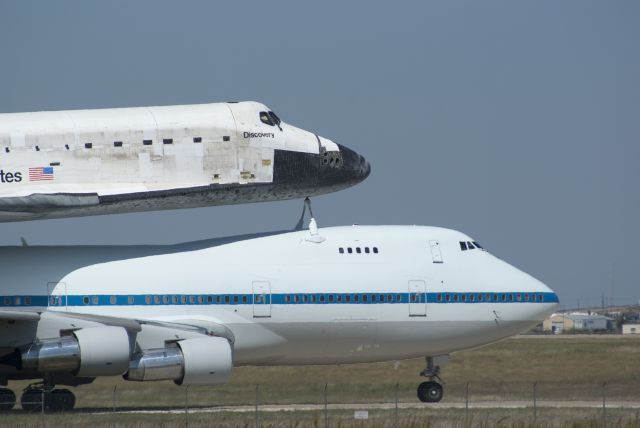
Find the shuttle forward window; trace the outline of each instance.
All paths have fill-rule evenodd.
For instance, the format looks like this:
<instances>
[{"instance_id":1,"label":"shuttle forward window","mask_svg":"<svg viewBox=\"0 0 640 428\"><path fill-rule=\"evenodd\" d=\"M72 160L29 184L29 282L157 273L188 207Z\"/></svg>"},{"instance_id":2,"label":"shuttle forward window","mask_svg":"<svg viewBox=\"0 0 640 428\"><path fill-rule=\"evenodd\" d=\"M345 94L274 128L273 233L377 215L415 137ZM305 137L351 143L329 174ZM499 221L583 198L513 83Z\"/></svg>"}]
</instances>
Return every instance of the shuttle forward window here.
<instances>
[{"instance_id":1,"label":"shuttle forward window","mask_svg":"<svg viewBox=\"0 0 640 428\"><path fill-rule=\"evenodd\" d=\"M269 113L263 111L259 113L260 121L265 124L272 126L275 126L276 122L274 121L273 120Z\"/></svg>"},{"instance_id":2,"label":"shuttle forward window","mask_svg":"<svg viewBox=\"0 0 640 428\"><path fill-rule=\"evenodd\" d=\"M471 242L469 241L466 242L468 249L473 249L475 248Z\"/></svg>"},{"instance_id":3,"label":"shuttle forward window","mask_svg":"<svg viewBox=\"0 0 640 428\"><path fill-rule=\"evenodd\" d=\"M466 242L462 241L459 242L461 250L463 251L467 250L467 246Z\"/></svg>"},{"instance_id":4,"label":"shuttle forward window","mask_svg":"<svg viewBox=\"0 0 640 428\"><path fill-rule=\"evenodd\" d=\"M483 248L478 242L474 241L473 240L473 244L474 244L476 248L483 249Z\"/></svg>"},{"instance_id":5,"label":"shuttle forward window","mask_svg":"<svg viewBox=\"0 0 640 428\"><path fill-rule=\"evenodd\" d=\"M282 121L281 120L273 111L269 111L268 113L273 123L279 126L280 125Z\"/></svg>"}]
</instances>

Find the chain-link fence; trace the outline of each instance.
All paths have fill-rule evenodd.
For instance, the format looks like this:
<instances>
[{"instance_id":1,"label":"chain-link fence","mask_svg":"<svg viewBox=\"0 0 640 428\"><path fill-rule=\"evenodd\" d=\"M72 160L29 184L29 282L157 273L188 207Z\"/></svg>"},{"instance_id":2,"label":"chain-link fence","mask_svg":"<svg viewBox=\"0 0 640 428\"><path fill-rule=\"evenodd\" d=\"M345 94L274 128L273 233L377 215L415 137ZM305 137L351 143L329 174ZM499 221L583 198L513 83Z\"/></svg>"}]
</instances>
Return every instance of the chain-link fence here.
<instances>
[{"instance_id":1,"label":"chain-link fence","mask_svg":"<svg viewBox=\"0 0 640 428\"><path fill-rule=\"evenodd\" d=\"M136 426L215 426L278 427L305 426L330 427L369 426L373 427L410 426L571 426L610 427L640 426L640 389L629 389L630 384L600 383L567 385L561 382L496 382L489 385L468 382L445 384L445 395L441 403L421 403L415 396L415 386L402 383L386 383L370 389L349 383L301 384L292 391L282 390L282 385L262 384L215 387L178 387L169 383L151 384L120 384L75 388L75 409L70 411L50 411L61 406L54 400L70 399L65 392L52 393L39 390L17 395L17 403L13 410L7 411L10 395L0 395L0 407L6 410L0 417L0 426Z\"/></svg>"}]
</instances>

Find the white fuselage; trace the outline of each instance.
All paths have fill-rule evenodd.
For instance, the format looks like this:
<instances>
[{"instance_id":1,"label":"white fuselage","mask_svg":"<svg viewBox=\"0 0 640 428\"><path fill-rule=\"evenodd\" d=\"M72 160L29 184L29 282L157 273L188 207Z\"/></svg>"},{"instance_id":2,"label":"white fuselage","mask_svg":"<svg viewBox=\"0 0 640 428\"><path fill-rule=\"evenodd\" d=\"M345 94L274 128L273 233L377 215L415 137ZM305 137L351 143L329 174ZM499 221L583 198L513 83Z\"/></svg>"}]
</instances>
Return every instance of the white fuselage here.
<instances>
[{"instance_id":1,"label":"white fuselage","mask_svg":"<svg viewBox=\"0 0 640 428\"><path fill-rule=\"evenodd\" d=\"M56 311L180 323L221 325L231 330L234 340L234 365L314 364L364 362L441 355L503 339L538 323L557 308L557 296L545 285L481 249L462 251L459 243L473 240L460 232L439 228L412 226L355 226L319 229L324 242L310 242L308 231L279 233L195 242L172 246L108 247L7 247L0 249L0 268L3 274L0 304L5 309L30 307ZM153 329L143 329L135 338L142 349L162 347L169 338ZM38 328L39 339L54 336L59 332L43 323Z\"/></svg>"}]
</instances>

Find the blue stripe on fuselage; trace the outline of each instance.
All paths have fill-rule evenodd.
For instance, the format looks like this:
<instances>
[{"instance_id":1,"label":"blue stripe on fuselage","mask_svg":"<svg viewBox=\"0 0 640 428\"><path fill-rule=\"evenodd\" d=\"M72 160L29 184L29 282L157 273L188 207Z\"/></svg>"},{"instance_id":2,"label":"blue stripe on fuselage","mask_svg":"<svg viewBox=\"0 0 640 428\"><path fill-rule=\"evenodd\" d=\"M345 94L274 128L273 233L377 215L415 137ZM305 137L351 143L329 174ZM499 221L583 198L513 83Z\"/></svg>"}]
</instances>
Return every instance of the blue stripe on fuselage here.
<instances>
[{"instance_id":1,"label":"blue stripe on fuselage","mask_svg":"<svg viewBox=\"0 0 640 428\"><path fill-rule=\"evenodd\" d=\"M106 295L71 295L67 296L23 295L0 296L0 307L84 306L124 306L185 305L250 305L262 303L279 305L331 304L393 304L426 303L437 304L518 303L559 303L557 295L551 292L540 293L510 292L501 293L489 292L459 293L455 292L427 293L403 293L387 292L385 293L280 293L266 294L262 302L263 296L250 294L158 294Z\"/></svg>"}]
</instances>

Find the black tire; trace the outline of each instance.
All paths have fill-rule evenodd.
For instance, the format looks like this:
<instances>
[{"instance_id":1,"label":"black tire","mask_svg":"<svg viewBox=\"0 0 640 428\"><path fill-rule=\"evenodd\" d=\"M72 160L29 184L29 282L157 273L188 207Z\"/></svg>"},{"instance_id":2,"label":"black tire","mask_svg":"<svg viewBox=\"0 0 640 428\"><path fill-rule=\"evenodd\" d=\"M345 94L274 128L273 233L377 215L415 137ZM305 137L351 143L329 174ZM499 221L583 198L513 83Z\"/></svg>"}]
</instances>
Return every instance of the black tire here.
<instances>
[{"instance_id":1,"label":"black tire","mask_svg":"<svg viewBox=\"0 0 640 428\"><path fill-rule=\"evenodd\" d=\"M16 403L16 397L15 393L11 390L6 388L0 388L0 412L7 412L12 410Z\"/></svg>"},{"instance_id":2,"label":"black tire","mask_svg":"<svg viewBox=\"0 0 640 428\"><path fill-rule=\"evenodd\" d=\"M42 391L37 389L28 389L24 391L21 397L21 405L22 409L28 412L32 412L41 411L42 403ZM45 397L45 402L47 401L47 397Z\"/></svg>"},{"instance_id":3,"label":"black tire","mask_svg":"<svg viewBox=\"0 0 640 428\"><path fill-rule=\"evenodd\" d=\"M45 410L58 411L70 411L74 409L75 403L75 398L74 394L70 391L66 389L54 389L49 396L52 406L47 406Z\"/></svg>"},{"instance_id":4,"label":"black tire","mask_svg":"<svg viewBox=\"0 0 640 428\"><path fill-rule=\"evenodd\" d=\"M424 382L419 385L417 391L417 395L420 401L423 402L433 403L441 401L443 397L443 390L442 386L438 383L433 381L427 381L429 382Z\"/></svg>"}]
</instances>

